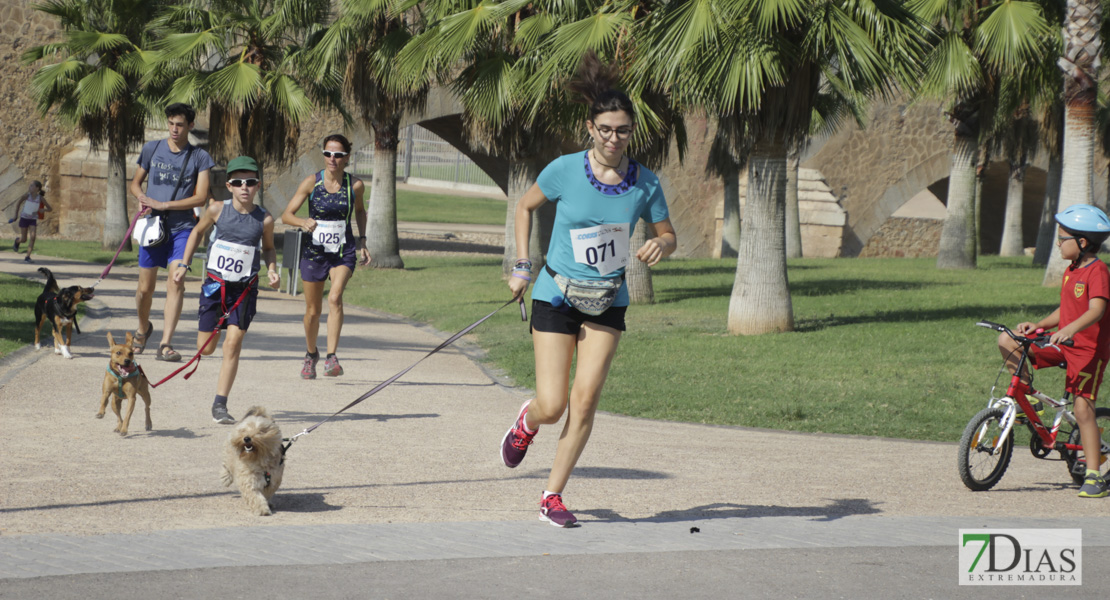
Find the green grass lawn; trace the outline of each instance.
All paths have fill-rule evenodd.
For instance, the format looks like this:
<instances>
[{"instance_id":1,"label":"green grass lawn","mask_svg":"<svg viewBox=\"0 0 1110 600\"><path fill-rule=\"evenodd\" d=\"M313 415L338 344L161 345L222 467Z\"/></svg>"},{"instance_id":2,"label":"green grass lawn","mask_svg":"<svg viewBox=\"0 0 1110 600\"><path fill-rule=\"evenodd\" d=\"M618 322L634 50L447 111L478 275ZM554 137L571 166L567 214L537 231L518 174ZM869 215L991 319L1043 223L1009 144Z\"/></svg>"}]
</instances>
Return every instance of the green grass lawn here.
<instances>
[{"instance_id":1,"label":"green grass lawn","mask_svg":"<svg viewBox=\"0 0 1110 600\"><path fill-rule=\"evenodd\" d=\"M506 201L488 198L467 197L402 190L397 190L397 216L399 221L450 223L492 225L504 225L506 216ZM295 213L300 217L307 216L307 202ZM369 189L365 198L369 200Z\"/></svg>"},{"instance_id":2,"label":"green grass lawn","mask_svg":"<svg viewBox=\"0 0 1110 600\"><path fill-rule=\"evenodd\" d=\"M797 330L793 333L747 337L728 336L725 327L735 264L733 260L669 260L653 270L657 304L630 308L628 324L602 398L602 410L647 418L804 431L955 441L968 421L985 403L1001 362L995 346L996 333L972 325L981 318L1011 324L1045 315L1058 304L1058 289L1039 286L1044 270L1028 266L1028 260L984 257L978 271L938 271L932 259L848 259L791 261L789 271ZM349 289L346 301L406 315L450 332L460 329L503 302L507 292L499 277L499 260L410 257L404 271L359 272ZM475 331L478 342L489 351L489 359L524 387L534 385L530 337L515 308L510 307ZM1062 371L1038 377L1038 386L1054 396L1062 382Z\"/></svg>"},{"instance_id":3,"label":"green grass lawn","mask_svg":"<svg viewBox=\"0 0 1110 600\"><path fill-rule=\"evenodd\" d=\"M983 318L1011 325L1046 315L1058 304L1059 289L1040 287L1043 269L1030 267L1028 259L983 258L975 271L938 271L933 259L808 259L791 261L789 271L796 325L796 332L748 337L727 336L726 321L735 260L666 260L653 270L657 304L629 308L628 325L602 398L601 410L648 418L814 432L840 433L955 442L971 416L984 406L1002 360L996 351L996 334L973 324ZM400 314L450 332L458 331L507 300L507 288L500 278L500 259L406 256L406 270L358 270L347 291L346 302ZM534 386L531 338L512 305L478 328L472 337L488 351L488 361L508 373L520 386ZM28 342L30 305L42 284L3 278L0 352ZM1037 387L1056 397L1062 385L1062 370L1039 373Z\"/></svg>"}]
</instances>

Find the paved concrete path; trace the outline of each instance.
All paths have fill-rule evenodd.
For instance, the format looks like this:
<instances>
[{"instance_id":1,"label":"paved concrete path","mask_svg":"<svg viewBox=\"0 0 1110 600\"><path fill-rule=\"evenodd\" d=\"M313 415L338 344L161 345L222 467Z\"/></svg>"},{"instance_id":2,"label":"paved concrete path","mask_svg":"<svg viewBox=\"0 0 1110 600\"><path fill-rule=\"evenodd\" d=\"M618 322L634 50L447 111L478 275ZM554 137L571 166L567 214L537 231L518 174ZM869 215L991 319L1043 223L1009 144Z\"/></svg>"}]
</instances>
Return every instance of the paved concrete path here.
<instances>
[{"instance_id":1,"label":"paved concrete path","mask_svg":"<svg viewBox=\"0 0 1110 600\"><path fill-rule=\"evenodd\" d=\"M25 347L0 362L0 597L138 597L156 590L183 597L247 595L264 583L267 593L355 597L807 597L1032 597L1030 588L961 588L956 585L957 529L987 527L1083 528L1085 567L1082 588L1051 588L1049 597L1091 597L1110 588L1110 502L1078 499L1060 462L1036 460L1019 450L1003 482L992 492L970 493L955 474L955 445L657 422L602 414L565 497L584 526L563 531L537 521L537 504L558 437L555 426L543 429L523 466L511 471L500 464L496 446L525 395L477 365L478 349L464 342L427 360L391 387L295 443L272 518L252 517L238 495L218 484L220 450L230 428L212 423L208 413L220 362L205 358L193 379L175 379L154 391L152 432L134 426L126 439L112 433L113 417L93 419L107 357L106 331L120 335L135 328L133 293L137 270L116 268L89 305L71 360ZM298 375L303 348L303 300L264 290L247 341L229 408L236 417L252 404L265 404L290 436L325 417L425 354L447 335L384 313L348 307L339 354L347 373L341 378L303 381ZM93 283L103 266L46 258L28 266L11 253L2 253L0 271L41 281L34 268L47 265L64 285ZM183 355L194 343L198 280L192 279L175 343ZM161 295L155 302L155 337L141 363L154 380L172 371L152 358L160 324ZM354 285L374 285L374 272L358 271ZM756 385L774 384L768 375L743 374ZM494 308L475 305L475 319Z\"/></svg>"}]
</instances>

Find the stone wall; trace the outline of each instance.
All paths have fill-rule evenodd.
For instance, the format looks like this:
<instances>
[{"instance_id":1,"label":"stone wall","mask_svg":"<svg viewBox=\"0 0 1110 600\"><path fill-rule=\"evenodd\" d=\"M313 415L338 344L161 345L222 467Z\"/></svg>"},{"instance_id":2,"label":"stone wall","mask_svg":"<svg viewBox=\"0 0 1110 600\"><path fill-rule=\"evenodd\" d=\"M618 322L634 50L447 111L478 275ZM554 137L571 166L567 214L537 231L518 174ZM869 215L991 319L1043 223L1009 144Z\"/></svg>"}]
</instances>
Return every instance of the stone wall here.
<instances>
[{"instance_id":1,"label":"stone wall","mask_svg":"<svg viewBox=\"0 0 1110 600\"><path fill-rule=\"evenodd\" d=\"M947 177L949 172L952 129L936 104L909 105L903 101L887 104L875 103L865 131L849 125L829 139L816 143L813 152L803 160L803 166L820 170L849 216L843 252L844 256L854 256L863 248L894 211L920 191Z\"/></svg>"},{"instance_id":2,"label":"stone wall","mask_svg":"<svg viewBox=\"0 0 1110 600\"><path fill-rule=\"evenodd\" d=\"M860 252L859 257L909 258L922 257L936 257L943 221L939 219L892 217L886 221L878 231L871 236L868 242Z\"/></svg>"},{"instance_id":3,"label":"stone wall","mask_svg":"<svg viewBox=\"0 0 1110 600\"><path fill-rule=\"evenodd\" d=\"M41 181L46 188L47 200L53 207L58 208L58 159L77 137L51 118L39 119L36 105L29 93L31 78L38 65L23 66L21 55L34 46L57 41L60 37L54 18L32 9L37 0L0 0L0 80L3 84L0 88L0 209L27 192L28 184L35 179ZM51 233L57 231L58 215L56 210L48 213L40 226L40 233ZM5 211L5 223L10 216L14 206Z\"/></svg>"}]
</instances>

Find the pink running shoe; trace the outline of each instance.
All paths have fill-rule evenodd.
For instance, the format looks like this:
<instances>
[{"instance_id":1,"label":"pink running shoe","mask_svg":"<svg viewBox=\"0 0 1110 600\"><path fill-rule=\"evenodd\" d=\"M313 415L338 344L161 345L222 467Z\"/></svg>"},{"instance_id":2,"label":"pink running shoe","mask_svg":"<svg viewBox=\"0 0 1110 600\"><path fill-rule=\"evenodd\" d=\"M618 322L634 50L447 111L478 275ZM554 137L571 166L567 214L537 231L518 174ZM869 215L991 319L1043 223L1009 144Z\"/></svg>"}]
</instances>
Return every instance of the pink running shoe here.
<instances>
[{"instance_id":1,"label":"pink running shoe","mask_svg":"<svg viewBox=\"0 0 1110 600\"><path fill-rule=\"evenodd\" d=\"M564 505L561 498L561 494L552 494L542 499L540 503L541 507L539 519L542 521L548 521L554 526L564 528L573 527L577 526L577 520Z\"/></svg>"},{"instance_id":2,"label":"pink running shoe","mask_svg":"<svg viewBox=\"0 0 1110 600\"><path fill-rule=\"evenodd\" d=\"M317 378L316 365L319 357L318 353L314 358L311 354L306 353L301 372L301 378L311 380Z\"/></svg>"},{"instance_id":3,"label":"pink running shoe","mask_svg":"<svg viewBox=\"0 0 1110 600\"><path fill-rule=\"evenodd\" d=\"M331 355L326 358L324 369L324 375L330 377L334 377L343 375L344 371L337 358L335 355Z\"/></svg>"},{"instance_id":4,"label":"pink running shoe","mask_svg":"<svg viewBox=\"0 0 1110 600\"><path fill-rule=\"evenodd\" d=\"M520 464L528 450L528 446L532 443L536 432L529 434L524 431L524 418L531 400L523 404L513 425L504 436L501 446L501 454L504 464L510 468L514 468Z\"/></svg>"}]
</instances>

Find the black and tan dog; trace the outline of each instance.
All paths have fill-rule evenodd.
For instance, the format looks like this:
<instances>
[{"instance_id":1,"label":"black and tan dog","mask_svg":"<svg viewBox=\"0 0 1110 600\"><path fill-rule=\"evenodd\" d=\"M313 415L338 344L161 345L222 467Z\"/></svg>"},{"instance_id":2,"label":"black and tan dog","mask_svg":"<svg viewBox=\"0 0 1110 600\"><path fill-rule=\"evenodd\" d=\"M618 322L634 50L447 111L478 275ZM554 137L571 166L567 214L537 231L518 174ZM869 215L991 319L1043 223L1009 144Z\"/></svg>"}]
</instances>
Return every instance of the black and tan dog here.
<instances>
[{"instance_id":1,"label":"black and tan dog","mask_svg":"<svg viewBox=\"0 0 1110 600\"><path fill-rule=\"evenodd\" d=\"M145 429L150 432L152 424L150 409L151 403L149 380L134 359L134 350L132 346L132 334L127 332L124 344L117 345L110 331L106 336L110 346L110 359L102 386L102 398L96 418L103 418L110 398L112 402L112 409L117 417L117 426L114 431L119 432L121 436L126 436L131 418L136 402L136 396L141 397L145 404ZM121 416L122 401L125 396L129 401L125 416Z\"/></svg>"},{"instance_id":2,"label":"black and tan dog","mask_svg":"<svg viewBox=\"0 0 1110 600\"><path fill-rule=\"evenodd\" d=\"M72 286L60 288L51 271L44 267L37 270L47 277L44 289L36 301L35 310L35 350L41 349L40 338L40 331L44 322L49 321L53 330L55 354L60 354L68 359L73 357L69 349L74 328L80 333L77 323L77 308L79 303L89 300L95 295L91 287Z\"/></svg>"}]
</instances>

